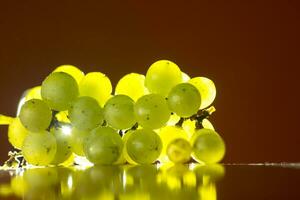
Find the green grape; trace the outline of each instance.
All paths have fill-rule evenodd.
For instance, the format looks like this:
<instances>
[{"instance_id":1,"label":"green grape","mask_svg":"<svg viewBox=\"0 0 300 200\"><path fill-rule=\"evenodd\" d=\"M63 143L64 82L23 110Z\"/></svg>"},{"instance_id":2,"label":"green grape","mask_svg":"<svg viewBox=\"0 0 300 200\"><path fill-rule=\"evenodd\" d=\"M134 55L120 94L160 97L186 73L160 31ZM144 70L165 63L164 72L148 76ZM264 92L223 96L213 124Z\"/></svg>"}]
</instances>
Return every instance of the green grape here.
<instances>
[{"instance_id":1,"label":"green grape","mask_svg":"<svg viewBox=\"0 0 300 200\"><path fill-rule=\"evenodd\" d=\"M167 146L173 141L180 138L187 140L188 140L188 134L186 131L179 127L175 126L166 126L162 128L161 128L158 133L162 141L163 146L162 147L162 151L160 155L159 160L162 163L166 163L170 161L167 155Z\"/></svg>"},{"instance_id":2,"label":"green grape","mask_svg":"<svg viewBox=\"0 0 300 200\"><path fill-rule=\"evenodd\" d=\"M179 84L173 88L172 89L168 96L167 103L168 101L169 108L179 116L182 117L189 117L193 115L194 114L196 114L200 106L201 101L201 97L199 92L198 92L197 88L192 85L188 83L183 83Z\"/></svg>"},{"instance_id":3,"label":"green grape","mask_svg":"<svg viewBox=\"0 0 300 200\"><path fill-rule=\"evenodd\" d=\"M145 86L145 76L141 74L134 73L130 73L122 77L117 84L115 90L115 94L121 94L126 95L133 99L135 101L137 101L137 99L146 94L148 94L148 91L146 87Z\"/></svg>"},{"instance_id":4,"label":"green grape","mask_svg":"<svg viewBox=\"0 0 300 200\"><path fill-rule=\"evenodd\" d=\"M125 134L124 134L122 138L124 146L123 151L122 153L126 161L131 164L137 164L136 162L131 159L127 152L127 143L128 139L133 132L135 131L132 130L127 131Z\"/></svg>"},{"instance_id":5,"label":"green grape","mask_svg":"<svg viewBox=\"0 0 300 200\"><path fill-rule=\"evenodd\" d=\"M46 130L49 126L51 122L52 118L52 113L50 109L47 104L43 101L38 99L32 99L30 100L25 102L22 107L19 116L20 119L25 128L33 132L38 132L44 130Z\"/></svg>"},{"instance_id":6,"label":"green grape","mask_svg":"<svg viewBox=\"0 0 300 200\"><path fill-rule=\"evenodd\" d=\"M38 133L29 133L25 139L23 143L22 152L25 159L29 164L40 166L44 166L50 164L54 157L55 157L57 146L55 136L46 131L42 131Z\"/></svg>"},{"instance_id":7,"label":"green grape","mask_svg":"<svg viewBox=\"0 0 300 200\"><path fill-rule=\"evenodd\" d=\"M0 114L0 125L8 125L12 123L14 119L13 117L7 116Z\"/></svg>"},{"instance_id":8,"label":"green grape","mask_svg":"<svg viewBox=\"0 0 300 200\"><path fill-rule=\"evenodd\" d=\"M152 129L156 129L161 127L165 125L169 119L171 114L166 101L161 95L155 94L150 94L142 97L137 101L134 107L134 110L137 121L142 127Z\"/></svg>"},{"instance_id":9,"label":"green grape","mask_svg":"<svg viewBox=\"0 0 300 200\"><path fill-rule=\"evenodd\" d=\"M83 149L83 144L84 140L89 134L89 132L87 131L83 131L76 129L78 128L73 127L71 131L71 144L72 150L76 155L81 156L85 156Z\"/></svg>"},{"instance_id":10,"label":"green grape","mask_svg":"<svg viewBox=\"0 0 300 200\"><path fill-rule=\"evenodd\" d=\"M183 122L182 127L188 134L188 138L191 138L194 133L195 133L196 129L196 121L194 120L187 119ZM211 122L207 119L203 119L202 122L202 124L203 128L208 129L215 130Z\"/></svg>"},{"instance_id":11,"label":"green grape","mask_svg":"<svg viewBox=\"0 0 300 200\"><path fill-rule=\"evenodd\" d=\"M132 127L136 122L134 114L134 101L129 97L125 95L116 95L108 100L105 105L104 108L104 117L107 123L112 127L116 129L127 129Z\"/></svg>"},{"instance_id":12,"label":"green grape","mask_svg":"<svg viewBox=\"0 0 300 200\"><path fill-rule=\"evenodd\" d=\"M8 131L8 139L10 143L14 147L18 149L21 149L23 144L23 142L26 137L28 133L28 132L22 124L19 118L17 117L16 119L15 117L9 126Z\"/></svg>"},{"instance_id":13,"label":"green grape","mask_svg":"<svg viewBox=\"0 0 300 200\"><path fill-rule=\"evenodd\" d=\"M84 151L86 156L89 161L95 164L112 164L117 161L120 156L122 152L123 144L122 140L119 134L113 129L109 127L96 127L91 133L85 140L84 143Z\"/></svg>"},{"instance_id":14,"label":"green grape","mask_svg":"<svg viewBox=\"0 0 300 200\"><path fill-rule=\"evenodd\" d=\"M38 86L31 88L28 90L27 91L27 92L25 96L25 100L27 101L33 99L42 99L41 94L41 86Z\"/></svg>"},{"instance_id":15,"label":"green grape","mask_svg":"<svg viewBox=\"0 0 300 200\"><path fill-rule=\"evenodd\" d=\"M183 82L188 82L190 80L190 76L187 74L183 72L182 73L182 78Z\"/></svg>"},{"instance_id":16,"label":"green grape","mask_svg":"<svg viewBox=\"0 0 300 200\"><path fill-rule=\"evenodd\" d=\"M172 162L177 163L185 163L189 161L191 156L192 148L190 144L187 140L180 138L172 141L171 141L167 147L167 153L168 157Z\"/></svg>"},{"instance_id":17,"label":"green grape","mask_svg":"<svg viewBox=\"0 0 300 200\"><path fill-rule=\"evenodd\" d=\"M216 163L220 161L221 161L225 154L225 144L223 140L219 135L218 133L212 130L208 129L201 129L197 131L196 131L192 137L191 139L191 143L193 148L193 155L192 153L193 158L199 162L210 163Z\"/></svg>"},{"instance_id":18,"label":"green grape","mask_svg":"<svg viewBox=\"0 0 300 200\"><path fill-rule=\"evenodd\" d=\"M79 88L80 96L88 96L92 97L97 100L101 107L102 106L103 106L110 97L112 90L112 86L110 80L105 74L98 72L93 72L86 74L84 78L80 81Z\"/></svg>"},{"instance_id":19,"label":"green grape","mask_svg":"<svg viewBox=\"0 0 300 200\"><path fill-rule=\"evenodd\" d=\"M51 163L56 165L60 164L64 162L70 157L72 153L71 146L71 136L70 131L71 133L71 128L69 125L65 125L61 124L61 127L54 127L50 130L51 132L55 137L56 138L57 148L55 156Z\"/></svg>"},{"instance_id":20,"label":"green grape","mask_svg":"<svg viewBox=\"0 0 300 200\"><path fill-rule=\"evenodd\" d=\"M159 60L151 65L148 70L146 74L145 83L145 85L151 93L155 93L160 94L164 96L167 96L170 90L176 85L182 82L182 72L181 72L179 67L174 63L170 61L166 60Z\"/></svg>"},{"instance_id":21,"label":"green grape","mask_svg":"<svg viewBox=\"0 0 300 200\"><path fill-rule=\"evenodd\" d=\"M62 65L58 67L52 72L62 72L66 73L70 75L75 79L78 84L79 84L82 79L83 79L84 75L84 74L81 70L76 67L72 65Z\"/></svg>"},{"instance_id":22,"label":"green grape","mask_svg":"<svg viewBox=\"0 0 300 200\"><path fill-rule=\"evenodd\" d=\"M71 122L73 126L80 130L86 131L90 131L103 123L103 111L96 100L91 97L85 96L81 97L78 97L74 102L70 108L69 111L69 117Z\"/></svg>"},{"instance_id":23,"label":"green grape","mask_svg":"<svg viewBox=\"0 0 300 200\"><path fill-rule=\"evenodd\" d=\"M70 75L66 73L62 72L55 72L51 74L43 81L41 88L41 95L42 97L53 110L59 111L63 111L68 109L73 101L77 98L78 94L78 85L75 79Z\"/></svg>"},{"instance_id":24,"label":"green grape","mask_svg":"<svg viewBox=\"0 0 300 200\"><path fill-rule=\"evenodd\" d=\"M200 109L202 109L207 107L212 104L216 96L216 88L213 81L205 77L197 77L190 79L188 82L196 87L200 93L201 97L201 102Z\"/></svg>"},{"instance_id":25,"label":"green grape","mask_svg":"<svg viewBox=\"0 0 300 200\"><path fill-rule=\"evenodd\" d=\"M131 134L126 143L127 152L131 159L137 163L142 164L150 164L154 162L159 156L161 152L162 148L162 142L160 138L154 131L145 129L139 129L141 130L136 130Z\"/></svg>"}]
</instances>

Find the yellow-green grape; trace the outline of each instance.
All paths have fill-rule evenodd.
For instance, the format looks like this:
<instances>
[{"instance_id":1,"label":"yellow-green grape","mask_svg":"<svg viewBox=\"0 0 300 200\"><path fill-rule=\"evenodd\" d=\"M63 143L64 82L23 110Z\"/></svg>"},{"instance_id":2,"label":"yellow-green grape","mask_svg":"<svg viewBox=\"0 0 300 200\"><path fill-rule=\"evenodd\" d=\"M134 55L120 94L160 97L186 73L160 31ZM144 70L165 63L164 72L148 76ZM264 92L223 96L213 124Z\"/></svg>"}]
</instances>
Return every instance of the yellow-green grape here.
<instances>
[{"instance_id":1,"label":"yellow-green grape","mask_svg":"<svg viewBox=\"0 0 300 200\"><path fill-rule=\"evenodd\" d=\"M145 86L145 76L141 74L134 73L130 73L122 77L117 84L115 90L115 94L121 94L126 95L133 99L135 101L137 101L137 99L146 94L148 94L148 90Z\"/></svg>"},{"instance_id":2,"label":"yellow-green grape","mask_svg":"<svg viewBox=\"0 0 300 200\"><path fill-rule=\"evenodd\" d=\"M14 118L12 122L9 126L8 131L8 139L10 143L13 147L17 149L21 149L23 145L23 142L26 137L28 133L28 131L22 124L19 118L17 117L18 118Z\"/></svg>"},{"instance_id":3,"label":"yellow-green grape","mask_svg":"<svg viewBox=\"0 0 300 200\"><path fill-rule=\"evenodd\" d=\"M105 165L112 164L118 160L122 152L123 144L122 140L119 134L113 129L109 127L96 127L91 133L84 141L84 152L86 156L89 161L95 164L103 164Z\"/></svg>"},{"instance_id":4,"label":"yellow-green grape","mask_svg":"<svg viewBox=\"0 0 300 200\"><path fill-rule=\"evenodd\" d=\"M159 160L160 162L165 163L170 161L167 155L167 146L173 141L180 138L187 140L188 140L188 134L182 128L175 126L166 126L162 128L161 128L158 133L162 141L163 146L162 149L161 156L160 154Z\"/></svg>"},{"instance_id":5,"label":"yellow-green grape","mask_svg":"<svg viewBox=\"0 0 300 200\"><path fill-rule=\"evenodd\" d=\"M38 99L32 99L30 100L25 102L22 107L20 112L19 117L24 127L30 131L34 132L38 132L44 130L46 130L49 126L51 122L52 118L52 113L50 109L47 104L43 101Z\"/></svg>"},{"instance_id":6,"label":"yellow-green grape","mask_svg":"<svg viewBox=\"0 0 300 200\"><path fill-rule=\"evenodd\" d=\"M162 142L160 138L154 131L146 129L141 129L139 130L135 130L129 137L126 143L127 152L131 159L137 163L142 164L150 164L154 162L159 156L161 152L162 148Z\"/></svg>"},{"instance_id":7,"label":"yellow-green grape","mask_svg":"<svg viewBox=\"0 0 300 200\"><path fill-rule=\"evenodd\" d=\"M73 101L77 98L78 94L78 85L75 79L70 75L66 73L62 72L55 72L51 74L43 81L41 88L41 95L43 100L54 110L59 111L63 111L68 109L71 105Z\"/></svg>"},{"instance_id":8,"label":"yellow-green grape","mask_svg":"<svg viewBox=\"0 0 300 200\"><path fill-rule=\"evenodd\" d=\"M183 122L182 127L188 134L188 137L191 138L195 131L196 127L196 121L194 120L187 119ZM211 122L207 119L203 119L202 124L203 128L214 130L215 130Z\"/></svg>"},{"instance_id":9,"label":"yellow-green grape","mask_svg":"<svg viewBox=\"0 0 300 200\"><path fill-rule=\"evenodd\" d=\"M42 99L41 94L41 86L38 86L28 89L28 91L25 96L25 100L27 101L33 99Z\"/></svg>"},{"instance_id":10,"label":"yellow-green grape","mask_svg":"<svg viewBox=\"0 0 300 200\"><path fill-rule=\"evenodd\" d=\"M104 108L104 118L107 123L112 127L118 130L131 128L136 122L134 114L134 101L129 97L125 95L116 95L108 100L105 105Z\"/></svg>"},{"instance_id":11,"label":"yellow-green grape","mask_svg":"<svg viewBox=\"0 0 300 200\"><path fill-rule=\"evenodd\" d=\"M189 80L189 83L193 84L198 90L200 92L201 98L201 102L200 109L206 108L207 107L212 104L216 96L216 88L213 81L205 77L196 77Z\"/></svg>"},{"instance_id":12,"label":"yellow-green grape","mask_svg":"<svg viewBox=\"0 0 300 200\"><path fill-rule=\"evenodd\" d=\"M183 82L188 82L190 80L190 76L184 72L182 72L182 78Z\"/></svg>"},{"instance_id":13,"label":"yellow-green grape","mask_svg":"<svg viewBox=\"0 0 300 200\"><path fill-rule=\"evenodd\" d=\"M215 182L223 178L225 174L225 169L223 165L216 163L214 164L209 164L201 165L203 164L196 166L193 170L194 174L198 177L196 178L203 179L204 177L208 177L211 182Z\"/></svg>"},{"instance_id":14,"label":"yellow-green grape","mask_svg":"<svg viewBox=\"0 0 300 200\"><path fill-rule=\"evenodd\" d=\"M178 116L183 117L189 117L197 113L201 103L201 97L199 92L196 87L191 84L187 83L183 83L176 85L170 92L167 100L170 110L176 113Z\"/></svg>"},{"instance_id":15,"label":"yellow-green grape","mask_svg":"<svg viewBox=\"0 0 300 200\"><path fill-rule=\"evenodd\" d=\"M126 161L130 164L137 164L136 162L131 159L127 152L127 143L128 139L133 132L135 131L132 130L127 131L125 134L124 134L122 138L124 146L123 148L123 152L122 153Z\"/></svg>"},{"instance_id":16,"label":"yellow-green grape","mask_svg":"<svg viewBox=\"0 0 300 200\"><path fill-rule=\"evenodd\" d=\"M187 140L180 138L179 138L170 142L167 147L167 153L168 157L172 162L177 163L185 163L189 161L191 156L192 148L190 144Z\"/></svg>"},{"instance_id":17,"label":"yellow-green grape","mask_svg":"<svg viewBox=\"0 0 300 200\"><path fill-rule=\"evenodd\" d=\"M77 98L72 105L69 110L69 118L73 126L80 130L86 131L90 131L103 123L103 111L96 100L94 98L87 96L83 96Z\"/></svg>"},{"instance_id":18,"label":"yellow-green grape","mask_svg":"<svg viewBox=\"0 0 300 200\"><path fill-rule=\"evenodd\" d=\"M9 116L1 115L0 113L0 125L8 125L13 122L14 118Z\"/></svg>"},{"instance_id":19,"label":"yellow-green grape","mask_svg":"<svg viewBox=\"0 0 300 200\"><path fill-rule=\"evenodd\" d=\"M66 73L70 75L75 79L78 84L79 84L82 79L83 79L84 75L84 74L81 70L76 67L72 65L62 65L58 67L52 72L62 72Z\"/></svg>"},{"instance_id":20,"label":"yellow-green grape","mask_svg":"<svg viewBox=\"0 0 300 200\"><path fill-rule=\"evenodd\" d=\"M134 107L135 116L137 120L137 121L142 127L152 129L156 129L161 127L165 125L169 119L171 114L171 112L168 107L166 100L160 95L156 94L149 94L139 98Z\"/></svg>"},{"instance_id":21,"label":"yellow-green grape","mask_svg":"<svg viewBox=\"0 0 300 200\"><path fill-rule=\"evenodd\" d=\"M110 97L112 90L112 86L110 80L105 74L98 72L92 72L87 74L86 74L79 84L79 88L80 96L88 96L92 97L97 100L101 107L102 106L103 106Z\"/></svg>"},{"instance_id":22,"label":"yellow-green grape","mask_svg":"<svg viewBox=\"0 0 300 200\"><path fill-rule=\"evenodd\" d=\"M89 131L83 131L76 129L78 128L73 127L71 133L71 144L72 150L75 154L79 156L83 156L85 155L83 149L83 142L85 138L89 135Z\"/></svg>"},{"instance_id":23,"label":"yellow-green grape","mask_svg":"<svg viewBox=\"0 0 300 200\"><path fill-rule=\"evenodd\" d=\"M225 154L225 144L223 140L219 135L218 133L212 130L208 129L200 129L195 132L191 139L191 143L193 148L193 152L192 154L193 158L199 162L210 163L216 163L220 161L221 161Z\"/></svg>"},{"instance_id":24,"label":"yellow-green grape","mask_svg":"<svg viewBox=\"0 0 300 200\"><path fill-rule=\"evenodd\" d=\"M25 159L29 164L40 166L45 166L51 163L55 156L57 147L55 136L46 131L42 131L38 133L29 133L25 139L23 143L22 152Z\"/></svg>"},{"instance_id":25,"label":"yellow-green grape","mask_svg":"<svg viewBox=\"0 0 300 200\"><path fill-rule=\"evenodd\" d=\"M166 60L159 60L151 65L148 70L146 74L145 83L145 85L151 93L162 94L160 95L167 96L171 89L176 85L182 82L182 72L181 72L179 67L174 63L170 61Z\"/></svg>"},{"instance_id":26,"label":"yellow-green grape","mask_svg":"<svg viewBox=\"0 0 300 200\"><path fill-rule=\"evenodd\" d=\"M72 153L71 146L71 127L68 125L61 125L61 127L54 127L50 130L53 135L55 136L57 147L56 153L54 158L51 163L56 165L60 164L64 162L70 157Z\"/></svg>"}]
</instances>

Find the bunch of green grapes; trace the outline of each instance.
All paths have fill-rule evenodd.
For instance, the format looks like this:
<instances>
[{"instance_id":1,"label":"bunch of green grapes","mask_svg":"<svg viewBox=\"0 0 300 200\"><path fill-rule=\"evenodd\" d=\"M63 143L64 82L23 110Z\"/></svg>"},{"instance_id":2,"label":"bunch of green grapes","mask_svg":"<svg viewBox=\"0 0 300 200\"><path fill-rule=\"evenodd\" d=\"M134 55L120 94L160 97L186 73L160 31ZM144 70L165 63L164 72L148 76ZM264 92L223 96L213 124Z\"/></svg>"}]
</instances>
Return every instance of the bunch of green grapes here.
<instances>
[{"instance_id":1,"label":"bunch of green grapes","mask_svg":"<svg viewBox=\"0 0 300 200\"><path fill-rule=\"evenodd\" d=\"M114 90L110 80L106 75L100 72L85 73L73 65L62 65L54 69L43 81L40 85L26 90L19 103L16 117L0 115L0 124L8 124L8 138L13 147L23 156L28 164L41 166L54 165L65 165L77 163L78 159L86 161L80 163L102 165L122 164L126 163L135 164L149 164L157 162L164 163L188 163L192 157L195 161L203 163L213 163L220 162L225 154L225 144L220 135L215 132L212 124L208 119L215 109L212 105L216 95L216 89L213 81L205 77L196 77L192 78L186 73L181 71L177 64L168 60L159 60L151 65L145 74L131 73L125 75L119 80Z\"/></svg>"}]
</instances>

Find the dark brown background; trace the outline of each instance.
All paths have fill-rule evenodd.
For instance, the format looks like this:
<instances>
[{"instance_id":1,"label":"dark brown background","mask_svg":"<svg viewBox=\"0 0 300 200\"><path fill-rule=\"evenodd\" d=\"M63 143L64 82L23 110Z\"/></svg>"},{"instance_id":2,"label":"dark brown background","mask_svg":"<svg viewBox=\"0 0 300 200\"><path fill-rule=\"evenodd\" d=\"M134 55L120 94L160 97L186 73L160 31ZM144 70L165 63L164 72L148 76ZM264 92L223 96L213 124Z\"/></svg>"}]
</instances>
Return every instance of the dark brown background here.
<instances>
[{"instance_id":1,"label":"dark brown background","mask_svg":"<svg viewBox=\"0 0 300 200\"><path fill-rule=\"evenodd\" d=\"M110 77L114 85L125 73L134 72L145 73L150 64L159 59L169 59L175 62L191 76L206 76L214 80L218 91L215 103L217 110L212 119L217 130L225 139L227 146L227 153L224 162L230 162L299 161L299 98L299 8L294 1L219 1L186 1L186 3L178 3L174 1L147 1L131 0L129 1L83 1L79 3L72 1L59 1L54 3L22 1L0 1L0 86L1 96L0 113L14 115L19 97L25 89L38 85L48 73L57 66L63 64L74 64L86 72L101 71ZM5 160L7 151L11 148L7 142L6 127L1 127L0 145L1 149L0 163Z\"/></svg>"}]
</instances>

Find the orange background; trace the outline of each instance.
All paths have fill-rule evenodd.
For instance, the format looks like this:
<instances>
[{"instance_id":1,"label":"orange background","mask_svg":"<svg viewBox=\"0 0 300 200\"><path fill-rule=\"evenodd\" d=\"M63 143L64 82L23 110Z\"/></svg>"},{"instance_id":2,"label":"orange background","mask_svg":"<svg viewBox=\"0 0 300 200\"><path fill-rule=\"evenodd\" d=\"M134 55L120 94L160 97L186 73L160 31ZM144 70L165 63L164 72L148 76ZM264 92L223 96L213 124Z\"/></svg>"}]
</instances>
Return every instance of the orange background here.
<instances>
[{"instance_id":1,"label":"orange background","mask_svg":"<svg viewBox=\"0 0 300 200\"><path fill-rule=\"evenodd\" d=\"M14 115L19 97L25 89L38 85L57 66L63 64L72 64L79 67L86 72L101 71L111 78L113 85L125 74L131 72L145 73L147 68L156 60L167 59L174 61L190 76L205 76L213 79L217 87L217 98L214 105L218 109L211 119L217 130L225 139L227 146L227 153L224 162L248 162L281 161L292 162L299 161L299 146L300 142L299 123L299 34L299 6L293 1L187 1L180 3L173 1L152 1L129 0L125 1L79 1L58 1L60 3L19 1L0 1L0 86L1 96L0 113ZM7 140L6 127L0 127L0 163L7 159L7 151L11 148Z\"/></svg>"}]
</instances>

